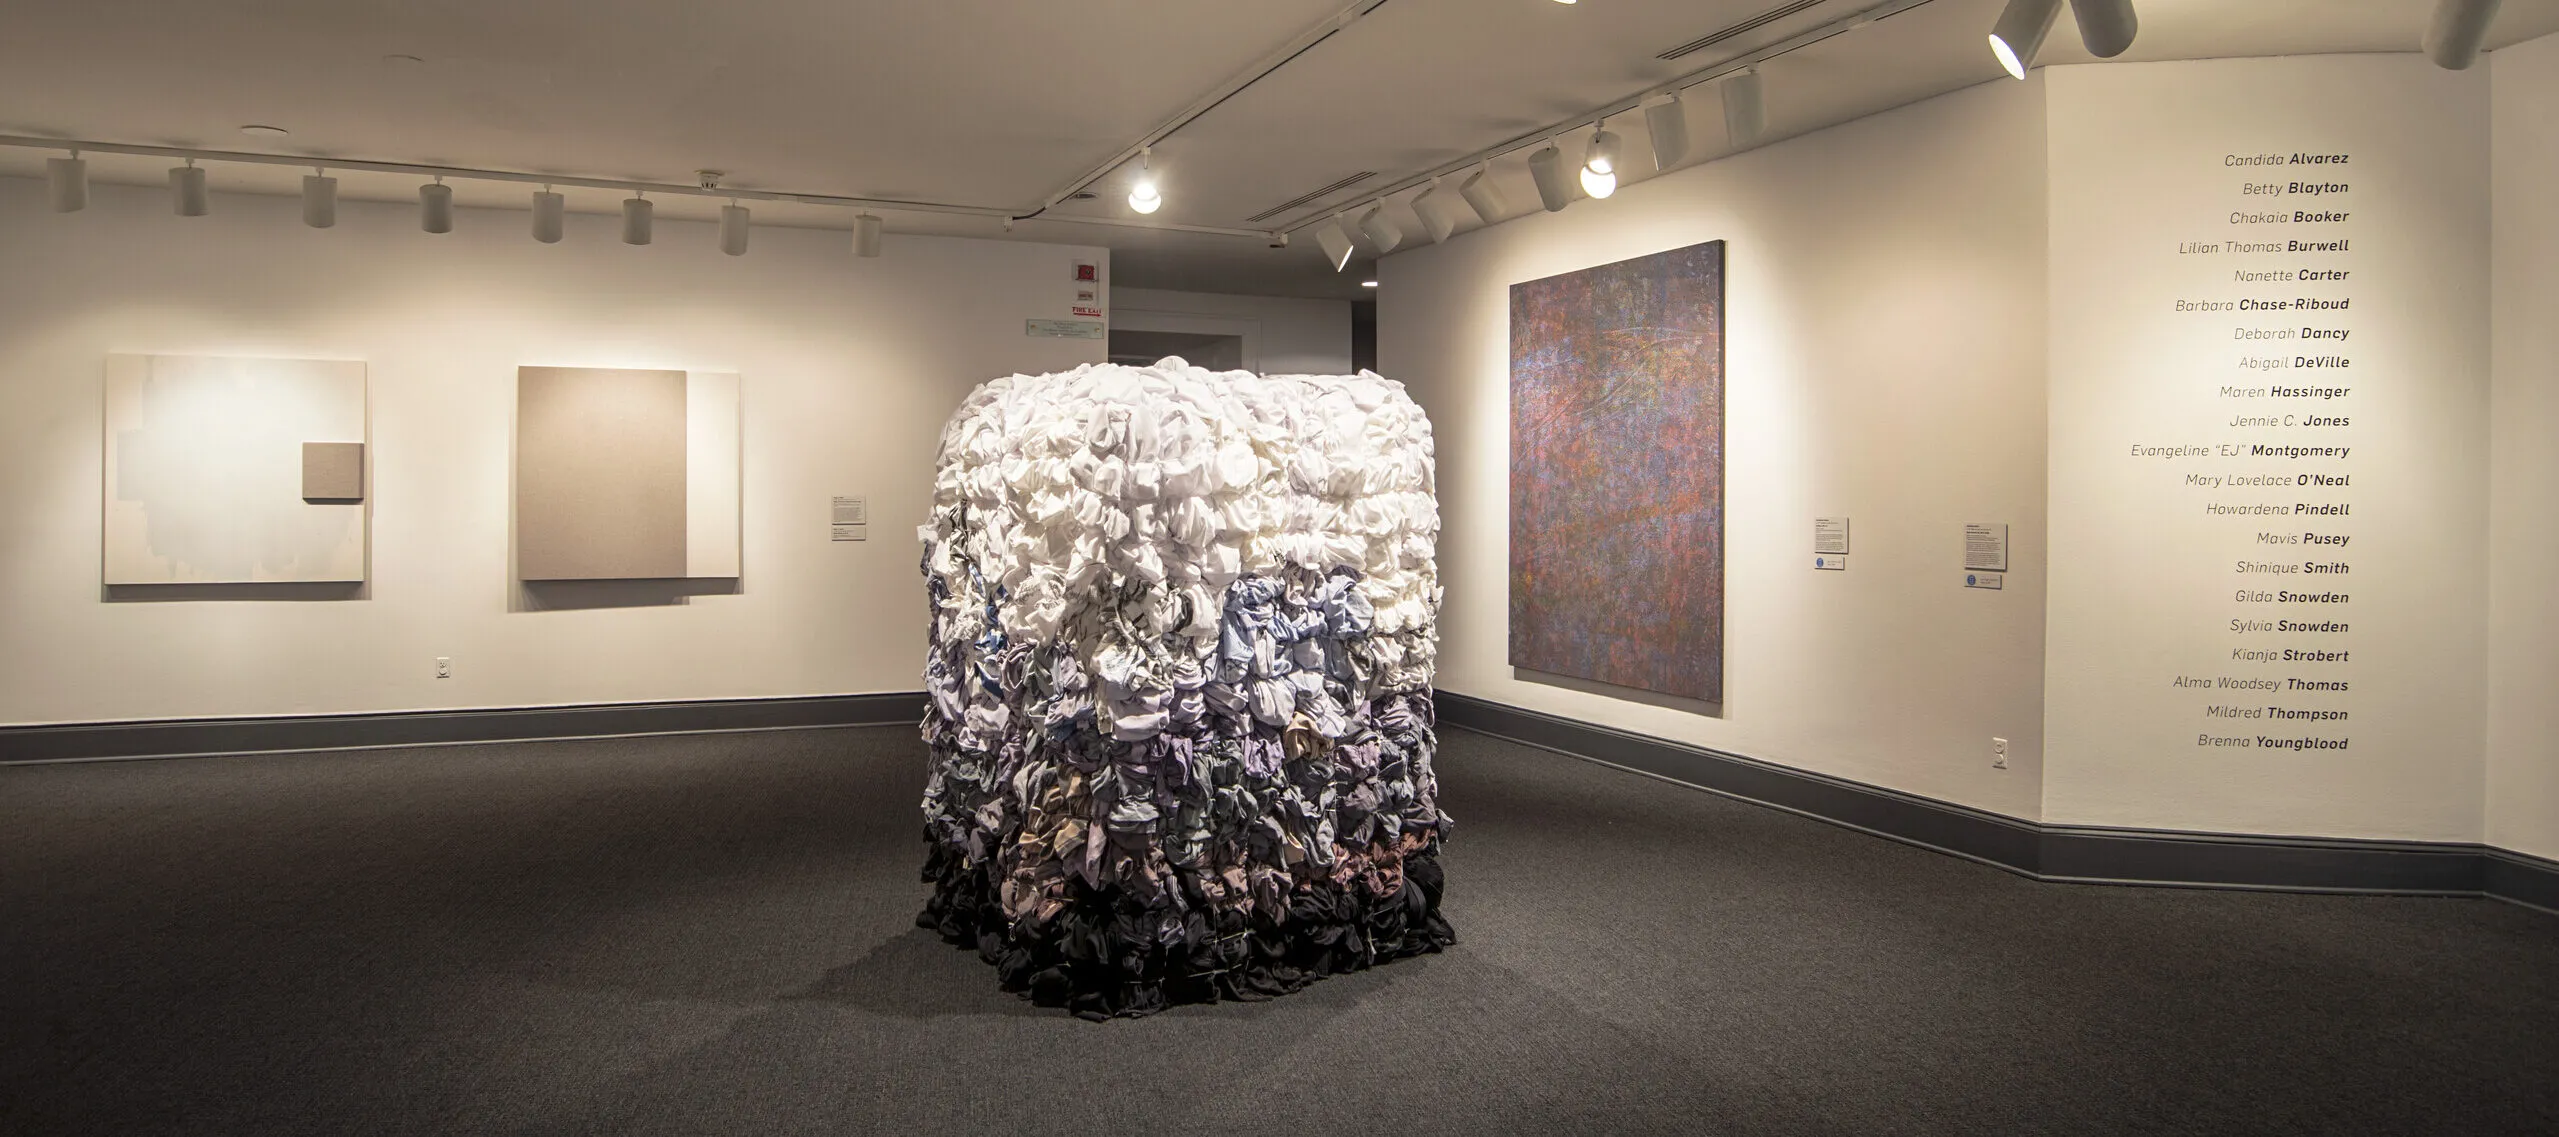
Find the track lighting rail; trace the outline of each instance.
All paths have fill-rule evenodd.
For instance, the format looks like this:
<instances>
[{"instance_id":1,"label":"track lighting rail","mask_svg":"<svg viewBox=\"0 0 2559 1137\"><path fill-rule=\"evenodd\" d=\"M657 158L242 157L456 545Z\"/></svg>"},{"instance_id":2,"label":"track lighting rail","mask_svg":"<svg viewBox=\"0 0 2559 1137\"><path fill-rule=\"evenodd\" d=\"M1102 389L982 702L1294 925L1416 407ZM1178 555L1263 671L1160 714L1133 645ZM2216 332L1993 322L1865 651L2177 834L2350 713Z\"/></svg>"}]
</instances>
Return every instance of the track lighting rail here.
<instances>
[{"instance_id":1,"label":"track lighting rail","mask_svg":"<svg viewBox=\"0 0 2559 1137\"><path fill-rule=\"evenodd\" d=\"M1588 126L1603 119L1636 111L1648 99L1666 92L1676 93L1717 80L1824 41L1845 32L1921 7L1935 0L1882 0L1751 52L1732 57L1648 87L1635 94L1512 137L1439 166L1403 178L1381 188L1365 192L1347 204L1317 206L1276 227L1278 232L1293 233L1324 222L1338 214L1371 202L1382 202L1406 191Z\"/></svg>"},{"instance_id":2,"label":"track lighting rail","mask_svg":"<svg viewBox=\"0 0 2559 1137\"><path fill-rule=\"evenodd\" d=\"M0 135L0 146L20 148L189 159L212 162L416 175L425 177L621 191L650 194L780 202L820 206L979 217L1000 221L1022 217L1020 210L905 199L862 197L723 187L687 183L597 178L470 167L391 162L307 155L291 155L9 135ZM1207 226L1100 216L1045 217L1055 224L1082 224L1267 239L1268 230Z\"/></svg>"}]
</instances>

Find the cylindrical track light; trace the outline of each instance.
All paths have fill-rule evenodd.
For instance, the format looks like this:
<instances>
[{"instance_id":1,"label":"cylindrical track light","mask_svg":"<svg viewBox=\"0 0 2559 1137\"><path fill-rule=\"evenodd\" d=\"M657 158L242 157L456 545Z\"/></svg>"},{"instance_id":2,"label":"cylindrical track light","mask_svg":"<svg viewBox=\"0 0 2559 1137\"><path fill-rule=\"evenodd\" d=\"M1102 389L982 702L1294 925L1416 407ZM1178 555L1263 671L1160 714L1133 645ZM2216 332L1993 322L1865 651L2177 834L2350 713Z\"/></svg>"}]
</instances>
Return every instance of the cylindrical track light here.
<instances>
[{"instance_id":1,"label":"cylindrical track light","mask_svg":"<svg viewBox=\"0 0 2559 1137\"><path fill-rule=\"evenodd\" d=\"M205 171L195 166L192 159L188 159L187 164L170 170L168 176L172 192L174 212L179 216L192 217L206 216L209 212L209 193Z\"/></svg>"},{"instance_id":2,"label":"cylindrical track light","mask_svg":"<svg viewBox=\"0 0 2559 1137\"><path fill-rule=\"evenodd\" d=\"M1689 142L1683 102L1678 92L1672 92L1644 105L1644 115L1656 170L1666 170L1683 160L1687 154Z\"/></svg>"},{"instance_id":3,"label":"cylindrical track light","mask_svg":"<svg viewBox=\"0 0 2559 1137\"><path fill-rule=\"evenodd\" d=\"M1498 222L1507 214L1506 204L1491 176L1490 162L1486 161L1459 186L1459 194L1487 225Z\"/></svg>"},{"instance_id":4,"label":"cylindrical track light","mask_svg":"<svg viewBox=\"0 0 2559 1137\"><path fill-rule=\"evenodd\" d=\"M565 196L550 190L547 186L533 195L531 229L533 238L540 243L557 243L564 237Z\"/></svg>"},{"instance_id":5,"label":"cylindrical track light","mask_svg":"<svg viewBox=\"0 0 2559 1137\"><path fill-rule=\"evenodd\" d=\"M1729 142L1737 149L1753 145L1765 130L1765 110L1763 80L1756 68L1742 70L1721 84L1721 96Z\"/></svg>"},{"instance_id":6,"label":"cylindrical track light","mask_svg":"<svg viewBox=\"0 0 2559 1137\"><path fill-rule=\"evenodd\" d=\"M653 205L643 197L636 195L624 201L622 212L622 242L629 245L642 246L650 244L653 238Z\"/></svg>"},{"instance_id":7,"label":"cylindrical track light","mask_svg":"<svg viewBox=\"0 0 2559 1137\"><path fill-rule=\"evenodd\" d=\"M733 203L721 208L719 223L719 248L725 255L740 256L747 251L750 226L749 209Z\"/></svg>"},{"instance_id":8,"label":"cylindrical track light","mask_svg":"<svg viewBox=\"0 0 2559 1137\"><path fill-rule=\"evenodd\" d=\"M859 258L876 258L882 254L883 228L881 218L865 212L856 218L854 240L855 252Z\"/></svg>"},{"instance_id":9,"label":"cylindrical track light","mask_svg":"<svg viewBox=\"0 0 2559 1137\"><path fill-rule=\"evenodd\" d=\"M302 221L306 226L317 229L332 228L336 221L338 180L316 171L302 178L301 205Z\"/></svg>"},{"instance_id":10,"label":"cylindrical track light","mask_svg":"<svg viewBox=\"0 0 2559 1137\"><path fill-rule=\"evenodd\" d=\"M1151 147L1144 147L1141 151L1141 172L1127 199L1130 208L1139 214L1152 214L1160 208L1162 200L1158 186L1151 172Z\"/></svg>"},{"instance_id":11,"label":"cylindrical track light","mask_svg":"<svg viewBox=\"0 0 2559 1137\"><path fill-rule=\"evenodd\" d=\"M420 224L422 231L432 234L451 233L454 223L453 190L439 180L419 187L420 211Z\"/></svg>"},{"instance_id":12,"label":"cylindrical track light","mask_svg":"<svg viewBox=\"0 0 2559 1137\"><path fill-rule=\"evenodd\" d=\"M59 213L77 212L84 209L88 202L88 185L86 160L79 158L76 151L67 157L48 159L47 164L48 195L52 211Z\"/></svg>"},{"instance_id":13,"label":"cylindrical track light","mask_svg":"<svg viewBox=\"0 0 2559 1137\"><path fill-rule=\"evenodd\" d=\"M2440 68L2464 71L2475 63L2500 4L2500 0L2439 0L2423 41L2424 53Z\"/></svg>"},{"instance_id":14,"label":"cylindrical track light","mask_svg":"<svg viewBox=\"0 0 2559 1137\"><path fill-rule=\"evenodd\" d=\"M1426 191L1414 200L1414 208L1431 242L1436 244L1446 240L1453 232L1459 219L1453 193L1441 184L1441 179L1435 177Z\"/></svg>"},{"instance_id":15,"label":"cylindrical track light","mask_svg":"<svg viewBox=\"0 0 2559 1137\"><path fill-rule=\"evenodd\" d=\"M2131 0L2070 0L2072 8L2084 45L2091 54L2100 58L2112 58L2121 54L2131 46L2137 34L2138 20Z\"/></svg>"},{"instance_id":16,"label":"cylindrical track light","mask_svg":"<svg viewBox=\"0 0 2559 1137\"><path fill-rule=\"evenodd\" d=\"M1338 273L1346 266L1354 250L1354 245L1343 224L1344 216L1338 213L1315 231L1315 235L1318 245L1331 267Z\"/></svg>"},{"instance_id":17,"label":"cylindrical track light","mask_svg":"<svg viewBox=\"0 0 2559 1137\"><path fill-rule=\"evenodd\" d=\"M1385 204L1381 201L1370 209L1360 220L1359 229L1371 242L1379 255L1384 255L1400 245L1403 235L1401 231L1387 215Z\"/></svg>"},{"instance_id":18,"label":"cylindrical track light","mask_svg":"<svg viewBox=\"0 0 2559 1137\"><path fill-rule=\"evenodd\" d=\"M1560 150L1551 143L1532 154L1527 162L1544 208L1551 212L1558 212L1570 205L1572 188L1561 166Z\"/></svg>"},{"instance_id":19,"label":"cylindrical track light","mask_svg":"<svg viewBox=\"0 0 2559 1137\"><path fill-rule=\"evenodd\" d=\"M2041 46L2058 16L2062 0L2010 0L1989 35L1990 47L2003 68L2013 77L2023 80Z\"/></svg>"},{"instance_id":20,"label":"cylindrical track light","mask_svg":"<svg viewBox=\"0 0 2559 1137\"><path fill-rule=\"evenodd\" d=\"M1619 142L1615 134L1606 130L1604 124L1594 128L1594 133L1585 148L1585 161L1579 172L1579 179L1585 192L1594 199L1604 199L1612 195L1617 186L1617 169Z\"/></svg>"}]
</instances>

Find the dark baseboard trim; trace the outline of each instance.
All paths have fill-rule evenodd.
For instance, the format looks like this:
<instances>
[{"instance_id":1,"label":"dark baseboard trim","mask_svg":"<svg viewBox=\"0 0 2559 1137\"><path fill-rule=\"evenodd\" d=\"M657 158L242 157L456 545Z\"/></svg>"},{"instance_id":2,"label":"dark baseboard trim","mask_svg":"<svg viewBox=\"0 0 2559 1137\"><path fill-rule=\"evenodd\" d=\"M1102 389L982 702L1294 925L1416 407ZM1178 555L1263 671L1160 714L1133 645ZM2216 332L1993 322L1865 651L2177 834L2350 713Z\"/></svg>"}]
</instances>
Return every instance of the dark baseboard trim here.
<instances>
[{"instance_id":1,"label":"dark baseboard trim","mask_svg":"<svg viewBox=\"0 0 2559 1137\"><path fill-rule=\"evenodd\" d=\"M2249 835L2043 825L1914 795L1449 692L1435 693L1440 723L1625 769L2055 882L2439 896L2488 896L2559 913L2559 862L2477 844Z\"/></svg>"},{"instance_id":2,"label":"dark baseboard trim","mask_svg":"<svg viewBox=\"0 0 2559 1137\"><path fill-rule=\"evenodd\" d=\"M143 721L0 727L0 764L106 760L549 739L914 723L924 714L925 696L919 692L358 714Z\"/></svg>"}]
</instances>

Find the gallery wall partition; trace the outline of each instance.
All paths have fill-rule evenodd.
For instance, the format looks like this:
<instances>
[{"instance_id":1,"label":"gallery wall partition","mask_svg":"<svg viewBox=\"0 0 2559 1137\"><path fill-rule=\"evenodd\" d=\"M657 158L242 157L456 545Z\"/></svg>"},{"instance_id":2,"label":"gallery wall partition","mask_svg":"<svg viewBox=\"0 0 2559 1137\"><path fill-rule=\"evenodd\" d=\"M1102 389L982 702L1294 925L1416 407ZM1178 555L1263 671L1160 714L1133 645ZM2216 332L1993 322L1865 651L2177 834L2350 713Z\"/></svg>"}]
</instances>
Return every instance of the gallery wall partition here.
<instances>
[{"instance_id":1,"label":"gallery wall partition","mask_svg":"<svg viewBox=\"0 0 2559 1137\"><path fill-rule=\"evenodd\" d=\"M2488 83L2483 71L2449 72L2409 53L2060 67L2047 73L2052 201L2052 585L2045 821L2059 824L2450 841L2481 839L2488 514Z\"/></svg>"},{"instance_id":2,"label":"gallery wall partition","mask_svg":"<svg viewBox=\"0 0 2559 1137\"><path fill-rule=\"evenodd\" d=\"M334 229L305 228L292 198L218 195L209 217L172 217L164 189L96 184L85 212L50 213L41 181L0 178L0 247L43 269L0 280L0 578L0 725L799 697L917 691L913 532L930 503L933 438L969 388L989 376L1098 362L1103 341L1046 334L1109 275L1105 249L894 235L877 258L855 258L844 233L765 228L747 256L722 256L711 224L662 221L651 247L621 245L612 216L569 214L560 244L524 241L521 214L459 210L452 233L420 233L414 204L342 201ZM567 531L591 551L599 534L635 538L633 564L541 566L543 534ZM641 379L551 405L522 369L602 369ZM345 518L320 557L275 544L321 516ZM599 410L637 434L561 439L599 425ZM362 448L308 467L304 443ZM303 479L353 471L361 481L314 488Z\"/></svg>"},{"instance_id":3,"label":"gallery wall partition","mask_svg":"<svg viewBox=\"0 0 2559 1137\"><path fill-rule=\"evenodd\" d=\"M1603 205L1499 226L1381 262L1381 355L1440 424L1450 597L1443 678L1454 720L1767 800L2050 877L2491 894L2548 904L2558 895L2559 733L2551 729L2547 531L2554 376L2546 317L2559 135L2542 112L2559 83L2559 39L2504 49L2472 72L2441 71L2414 53L2051 67L1626 187ZM1724 699L1697 703L1650 691L1666 668L1594 683L1503 664L1498 645L1521 632L1499 575L1527 539L1492 490L1538 452L1521 430L1523 328L1504 290L1722 240L1728 428ZM1629 438L1606 443L1623 464L1648 460Z\"/></svg>"},{"instance_id":4,"label":"gallery wall partition","mask_svg":"<svg viewBox=\"0 0 2559 1137\"><path fill-rule=\"evenodd\" d=\"M1514 220L1380 262L1380 370L1406 381L1438 427L1445 533L1442 689L1461 695L1720 750L2017 817L2035 817L2041 798L2044 219L2041 80L1980 87L1621 188L1609 200ZM1710 243L1722 242L1722 682L1720 702L1534 670L1509 655L1514 550L1512 496L1527 442L1512 432L1524 344L1515 340L1513 287ZM1607 473L1652 470L1681 439L1624 427L1588 430L1580 463ZM1598 616L1647 610L1679 577L1636 571L1571 599ZM2005 524L2010 562L2001 590L1965 586L1966 524ZM1816 566L1818 519L1847 521L1846 570ZM1600 330L1610 313L1586 302L1547 324ZM1638 351L1591 360L1590 383L1646 361ZM1713 551L1691 534L1661 546L1664 556L1703 558ZM1993 739L2007 740L2007 768L1991 767ZM1702 428L1692 407L1676 420L1681 432ZM1692 446L1683 470L1713 461Z\"/></svg>"},{"instance_id":5,"label":"gallery wall partition","mask_svg":"<svg viewBox=\"0 0 2559 1137\"><path fill-rule=\"evenodd\" d=\"M2486 695L2485 840L2498 847L2559 859L2559 669L2559 589L2552 586L2559 544L2559 446L2552 437L2559 417L2559 273L2559 212L2550 189L2559 179L2559 51L2559 35L2512 46L2489 56L2491 140L2491 358Z\"/></svg>"}]
</instances>

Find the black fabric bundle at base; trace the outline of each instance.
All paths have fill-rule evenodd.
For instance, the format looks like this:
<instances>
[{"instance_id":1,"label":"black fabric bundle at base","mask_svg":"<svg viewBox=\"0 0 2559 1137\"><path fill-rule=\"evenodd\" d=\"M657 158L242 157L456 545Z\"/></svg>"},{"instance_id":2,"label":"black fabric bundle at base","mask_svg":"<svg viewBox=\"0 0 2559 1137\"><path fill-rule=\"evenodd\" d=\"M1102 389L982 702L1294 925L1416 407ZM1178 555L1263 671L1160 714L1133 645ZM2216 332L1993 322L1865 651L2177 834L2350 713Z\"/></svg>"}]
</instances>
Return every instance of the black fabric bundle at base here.
<instances>
[{"instance_id":1,"label":"black fabric bundle at base","mask_svg":"<svg viewBox=\"0 0 2559 1137\"><path fill-rule=\"evenodd\" d=\"M1029 936L1009 936L990 865L967 867L959 856L936 849L924 873L935 889L917 923L996 966L1002 988L1091 1020L1148 1014L1171 1005L1225 1000L1258 1001L1292 993L1327 975L1356 971L1408 956L1440 951L1456 937L1439 912L1442 876L1435 856L1408 858L1402 888L1389 898L1322 882L1299 894L1281 919L1232 912L1193 915L1183 921L1181 939L1168 945L1155 942L1155 919L1123 897L1077 885L1065 911Z\"/></svg>"}]
</instances>

